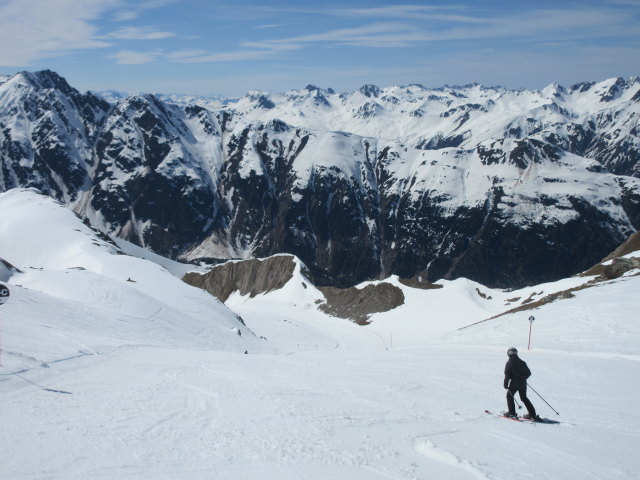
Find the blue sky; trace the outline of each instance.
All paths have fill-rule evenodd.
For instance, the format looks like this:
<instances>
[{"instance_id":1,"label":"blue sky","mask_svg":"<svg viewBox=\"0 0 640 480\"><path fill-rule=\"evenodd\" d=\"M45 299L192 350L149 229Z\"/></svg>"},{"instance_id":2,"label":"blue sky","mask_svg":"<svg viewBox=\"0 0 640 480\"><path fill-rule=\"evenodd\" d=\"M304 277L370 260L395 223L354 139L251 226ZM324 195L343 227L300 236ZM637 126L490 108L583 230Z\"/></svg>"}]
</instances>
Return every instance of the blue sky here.
<instances>
[{"instance_id":1,"label":"blue sky","mask_svg":"<svg viewBox=\"0 0 640 480\"><path fill-rule=\"evenodd\" d=\"M640 75L640 0L522 1L415 1L351 0L316 2L285 0L248 1L207 0L0 0L0 73L11 74L21 70L54 69L80 90L107 90L239 96L252 89L278 91L301 88L310 83L340 91L351 91L368 82L382 86L417 83L433 87L474 82L517 88L542 88L553 81L566 85L585 80L597 81L616 76Z\"/></svg>"}]
</instances>

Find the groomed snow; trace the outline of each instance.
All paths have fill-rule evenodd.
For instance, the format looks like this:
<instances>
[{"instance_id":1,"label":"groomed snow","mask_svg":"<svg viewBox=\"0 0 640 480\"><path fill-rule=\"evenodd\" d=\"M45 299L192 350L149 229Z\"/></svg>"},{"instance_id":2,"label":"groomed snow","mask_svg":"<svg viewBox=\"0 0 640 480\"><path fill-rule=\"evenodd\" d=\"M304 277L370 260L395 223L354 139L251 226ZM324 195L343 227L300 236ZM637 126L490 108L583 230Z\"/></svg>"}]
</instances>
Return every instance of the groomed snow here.
<instances>
[{"instance_id":1,"label":"groomed snow","mask_svg":"<svg viewBox=\"0 0 640 480\"><path fill-rule=\"evenodd\" d=\"M100 240L69 211L34 192L14 190L0 195L0 256L25 272L9 277L10 300L0 307L1 395L0 478L15 479L323 479L371 480L382 479L632 479L640 469L640 414L636 406L640 353L639 295L640 276L629 276L575 292L574 296L533 310L504 316L461 330L456 329L513 307L527 295L536 298L577 285L589 279L572 279L515 292L495 291L463 279L443 283L441 290L404 289L406 306L374 317L367 328L326 316L317 310L318 293L297 274L283 290L251 298L232 296L227 303L248 325L244 328L228 308L201 292L182 284L167 268L179 274L182 268L118 254L118 249ZM559 417L532 391L529 396L542 416L560 420L560 425L521 424L485 415L484 409L499 411L505 407L502 373L509 346L516 346L534 373L529 382L560 413ZM531 351L527 351L529 315L535 315Z\"/></svg>"}]
</instances>

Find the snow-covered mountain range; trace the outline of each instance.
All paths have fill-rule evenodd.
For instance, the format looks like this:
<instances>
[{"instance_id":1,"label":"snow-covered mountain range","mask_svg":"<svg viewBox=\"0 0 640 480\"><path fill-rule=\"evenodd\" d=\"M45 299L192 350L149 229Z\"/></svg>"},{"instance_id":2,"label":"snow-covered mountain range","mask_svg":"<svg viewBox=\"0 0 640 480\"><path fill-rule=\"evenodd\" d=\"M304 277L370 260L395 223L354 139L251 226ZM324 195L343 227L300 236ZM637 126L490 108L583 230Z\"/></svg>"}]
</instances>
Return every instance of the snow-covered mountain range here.
<instances>
[{"instance_id":1,"label":"snow-covered mountain range","mask_svg":"<svg viewBox=\"0 0 640 480\"><path fill-rule=\"evenodd\" d=\"M384 88L369 85L346 95L312 86L283 94L252 92L234 101L142 95L106 99L91 93L81 94L54 72L40 71L0 79L0 190L31 186L61 201L101 230L173 258L182 260L261 257L283 252L295 254L306 264L315 283L345 286L393 274L427 280L465 276L491 286L518 286L564 277L590 267L640 227L640 173L639 152L640 78L614 79L564 88L555 84L539 92L472 86L429 89L418 85Z\"/></svg>"}]
</instances>

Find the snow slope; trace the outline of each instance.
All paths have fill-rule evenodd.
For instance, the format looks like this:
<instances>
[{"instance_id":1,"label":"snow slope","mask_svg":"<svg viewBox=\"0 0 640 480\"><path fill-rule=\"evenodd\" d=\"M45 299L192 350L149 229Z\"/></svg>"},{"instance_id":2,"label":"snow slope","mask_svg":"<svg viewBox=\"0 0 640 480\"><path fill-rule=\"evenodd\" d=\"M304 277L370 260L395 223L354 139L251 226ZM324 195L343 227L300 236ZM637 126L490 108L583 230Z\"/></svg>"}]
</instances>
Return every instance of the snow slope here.
<instances>
[{"instance_id":1,"label":"snow slope","mask_svg":"<svg viewBox=\"0 0 640 480\"><path fill-rule=\"evenodd\" d=\"M640 416L636 407L640 353L639 297L640 277L635 272L530 311L499 317L459 331L457 327L487 318L517 302L513 298L562 290L589 279L570 279L517 292L499 292L462 279L444 283L440 290L417 290L402 286L406 300L405 308L379 315L365 328L320 313L316 308L317 292L295 279L281 290L249 299L233 295L227 302L259 339L252 337L221 304L179 283L166 271L143 260L116 254L117 248L102 241L63 208L31 192L13 191L0 195L0 256L25 272L10 277L11 299L0 308L0 332L2 341L0 479L176 479L463 479L631 479L637 475ZM560 420L560 425L521 424L487 416L483 409L499 410L505 407L502 373L508 346L516 346L533 372L530 383L561 414L558 418L532 391L530 396L540 415ZM526 348L529 314L535 315L531 351ZM230 332L239 327L242 337Z\"/></svg>"},{"instance_id":2,"label":"snow slope","mask_svg":"<svg viewBox=\"0 0 640 480\"><path fill-rule=\"evenodd\" d=\"M241 323L233 313L212 297L183 283L165 268L155 263L123 254L119 248L100 237L65 207L49 198L27 190L12 190L0 195L0 256L22 270L10 278L12 298L1 313L28 320L8 323L3 333L4 348L2 361L5 367L17 370L74 356L92 354L135 343L158 344L169 347L187 344L209 349L227 349L245 350L247 341L256 342L255 337ZM26 338L40 347L35 352L13 351L10 345ZM246 333L246 339L239 337L238 332Z\"/></svg>"}]
</instances>

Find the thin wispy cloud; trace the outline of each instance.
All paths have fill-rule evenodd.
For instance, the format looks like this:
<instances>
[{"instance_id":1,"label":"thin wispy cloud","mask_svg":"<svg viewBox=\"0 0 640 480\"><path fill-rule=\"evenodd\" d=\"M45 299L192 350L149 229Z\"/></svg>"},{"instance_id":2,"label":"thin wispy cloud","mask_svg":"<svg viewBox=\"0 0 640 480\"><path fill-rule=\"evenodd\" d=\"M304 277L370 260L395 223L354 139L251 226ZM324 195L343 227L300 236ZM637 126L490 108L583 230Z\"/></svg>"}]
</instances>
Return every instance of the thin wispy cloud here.
<instances>
[{"instance_id":1,"label":"thin wispy cloud","mask_svg":"<svg viewBox=\"0 0 640 480\"><path fill-rule=\"evenodd\" d=\"M180 52L177 57L175 52L167 54L165 58L184 63L209 63L234 62L248 60L257 60L276 56L285 52L301 49L302 46L291 43L277 43L264 45L246 44L241 44L240 47L251 47L249 48L242 48L235 50L220 52L199 53L191 55Z\"/></svg>"},{"instance_id":2,"label":"thin wispy cloud","mask_svg":"<svg viewBox=\"0 0 640 480\"><path fill-rule=\"evenodd\" d=\"M207 55L209 53L205 50L199 49L193 49L191 50L182 50L170 52L165 54L165 58L172 60L180 61L186 59L195 58Z\"/></svg>"},{"instance_id":3,"label":"thin wispy cloud","mask_svg":"<svg viewBox=\"0 0 640 480\"><path fill-rule=\"evenodd\" d=\"M149 0L135 3L136 2L127 4L123 2L120 2L120 8L113 13L113 20L120 22L129 21L137 19L147 11L163 7L175 1L176 0Z\"/></svg>"},{"instance_id":4,"label":"thin wispy cloud","mask_svg":"<svg viewBox=\"0 0 640 480\"><path fill-rule=\"evenodd\" d=\"M118 4L118 0L106 0L99 2L88 2L84 0L67 0L60 2L53 0L3 0L0 5L0 65L9 66L28 65L47 57L64 55L74 51L109 47L109 42L96 38L97 28L93 22L107 11Z\"/></svg>"},{"instance_id":5,"label":"thin wispy cloud","mask_svg":"<svg viewBox=\"0 0 640 480\"><path fill-rule=\"evenodd\" d=\"M300 49L311 44L324 43L342 45L374 45L387 47L386 41L396 44L407 45L409 41L415 41L420 34L412 27L402 23L376 23L353 28L336 29L318 33L286 38L266 40L259 42L246 42L242 45L246 47L267 49L280 47L287 45Z\"/></svg>"},{"instance_id":6,"label":"thin wispy cloud","mask_svg":"<svg viewBox=\"0 0 640 480\"><path fill-rule=\"evenodd\" d=\"M167 5L174 0L156 0L128 4L134 5L132 9L123 9L127 4L124 0L0 0L0 43L3 47L0 51L0 66L27 66L43 59L68 55L77 52L109 48L117 41L144 40L160 40L176 37L176 33L146 26L124 26L105 33L100 32L99 20L109 16L121 19L133 19L146 11ZM130 50L122 50L109 56L121 64L131 64L148 63L159 56L134 52Z\"/></svg>"},{"instance_id":7,"label":"thin wispy cloud","mask_svg":"<svg viewBox=\"0 0 640 480\"><path fill-rule=\"evenodd\" d=\"M378 48L396 48L409 46L415 42L425 41L425 36L409 27L401 25L380 25L376 24L358 28L333 30L316 34L255 42L243 42L239 44L240 49L224 52L215 52L207 54L183 55L178 58L168 54L168 58L187 63L203 63L210 62L214 63L266 58L293 51L305 49L317 44L321 44Z\"/></svg>"},{"instance_id":8,"label":"thin wispy cloud","mask_svg":"<svg viewBox=\"0 0 640 480\"><path fill-rule=\"evenodd\" d=\"M427 20L462 23L487 23L487 20L483 18L452 13L461 8L438 6L408 5L395 5L391 6L363 8L339 9L333 9L325 12L329 14L339 16L346 16L360 18L396 18L416 20Z\"/></svg>"},{"instance_id":9,"label":"thin wispy cloud","mask_svg":"<svg viewBox=\"0 0 640 480\"><path fill-rule=\"evenodd\" d=\"M155 30L150 27L124 27L104 35L104 39L129 40L156 40L174 37L177 35L173 32L159 31Z\"/></svg>"},{"instance_id":10,"label":"thin wispy cloud","mask_svg":"<svg viewBox=\"0 0 640 480\"><path fill-rule=\"evenodd\" d=\"M426 43L494 38L513 38L518 39L546 35L566 41L587 36L594 37L620 34L620 27L624 25L628 30L622 34L635 35L640 33L640 26L633 24L623 12L613 12L595 9L586 11L564 10L533 10L522 14L496 17L475 21L473 26L461 27L457 25L436 29L413 22L387 22L375 23L352 28L337 29L299 36L267 39L257 42L243 42L241 47L265 51L289 49L297 50L321 44L367 48L392 48L411 47ZM367 11L367 16L382 15L387 9L359 9L358 12ZM226 56L218 54L210 57L212 61L219 61ZM403 11L412 10L407 6L403 6ZM205 56L199 61L206 61Z\"/></svg>"},{"instance_id":11,"label":"thin wispy cloud","mask_svg":"<svg viewBox=\"0 0 640 480\"><path fill-rule=\"evenodd\" d=\"M469 17L463 17L471 24L461 28L457 20L438 18L440 22L455 24L435 29L416 21L386 22L371 23L351 28L334 29L304 35L240 42L235 49L225 51L187 50L163 54L156 53L152 55L142 52L136 55L131 51L116 57L120 63L133 63L135 59L150 61L165 60L183 63L215 63L265 59L295 51L311 48L320 45L383 49L413 47L428 43L495 38L512 38L520 39L544 35L547 42L556 35L564 42L588 36L593 37L610 35L619 31L621 25L628 24L630 35L640 32L640 27L629 25L629 20L623 12L607 11L596 9L582 11L549 9L545 10L533 10L520 14L480 19L471 22ZM393 9L399 18L411 12L426 12L433 8L405 5L394 7L343 10L343 14L360 15L366 17L385 16ZM123 30L119 32L132 38L153 38L154 33L141 30ZM162 38L163 32L159 32L156 38Z\"/></svg>"},{"instance_id":12,"label":"thin wispy cloud","mask_svg":"<svg viewBox=\"0 0 640 480\"><path fill-rule=\"evenodd\" d=\"M164 56L162 52L158 51L152 52L137 52L129 50L121 50L116 53L107 57L115 59L118 64L127 65L136 65L147 64L155 61Z\"/></svg>"},{"instance_id":13,"label":"thin wispy cloud","mask_svg":"<svg viewBox=\"0 0 640 480\"><path fill-rule=\"evenodd\" d=\"M260 25L253 27L256 29L266 29L279 28L284 26L287 24L268 24L264 25Z\"/></svg>"}]
</instances>

